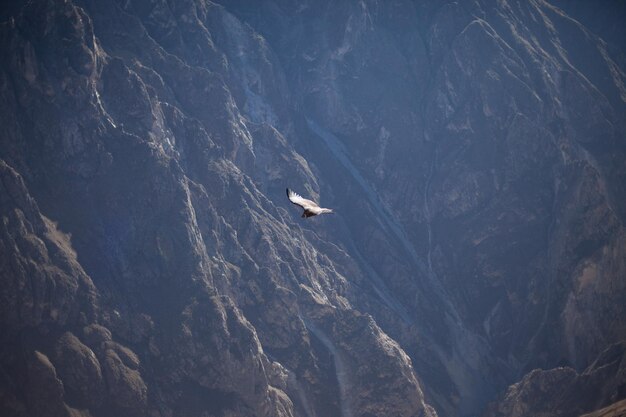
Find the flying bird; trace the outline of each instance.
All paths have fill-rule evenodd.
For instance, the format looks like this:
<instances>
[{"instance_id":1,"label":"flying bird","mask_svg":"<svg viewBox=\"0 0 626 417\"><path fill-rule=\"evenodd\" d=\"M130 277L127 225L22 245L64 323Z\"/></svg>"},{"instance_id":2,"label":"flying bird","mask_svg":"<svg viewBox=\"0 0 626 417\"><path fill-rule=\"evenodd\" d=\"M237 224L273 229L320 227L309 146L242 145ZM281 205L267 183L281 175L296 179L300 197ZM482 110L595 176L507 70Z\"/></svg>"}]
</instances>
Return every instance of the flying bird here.
<instances>
[{"instance_id":1,"label":"flying bird","mask_svg":"<svg viewBox=\"0 0 626 417\"><path fill-rule=\"evenodd\" d=\"M298 194L291 190L287 188L286 190L289 200L294 204L304 209L304 211L301 217L306 218L314 216L321 214L329 213L333 213L332 209L325 208L321 208L319 205L312 201L304 198Z\"/></svg>"}]
</instances>

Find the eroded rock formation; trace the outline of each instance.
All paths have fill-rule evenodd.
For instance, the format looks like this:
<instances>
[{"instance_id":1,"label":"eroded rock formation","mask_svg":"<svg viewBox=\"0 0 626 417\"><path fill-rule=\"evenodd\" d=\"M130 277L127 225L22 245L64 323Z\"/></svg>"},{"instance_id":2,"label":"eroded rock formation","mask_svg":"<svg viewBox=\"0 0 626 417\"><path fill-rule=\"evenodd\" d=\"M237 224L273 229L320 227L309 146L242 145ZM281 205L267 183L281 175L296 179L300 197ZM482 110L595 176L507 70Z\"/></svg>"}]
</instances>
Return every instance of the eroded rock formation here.
<instances>
[{"instance_id":1,"label":"eroded rock formation","mask_svg":"<svg viewBox=\"0 0 626 417\"><path fill-rule=\"evenodd\" d=\"M277 1L146 1L45 0L36 2L8 1L0 7L0 324L0 414L14 416L429 416L478 415L490 404L487 415L522 415L526 412L587 413L623 400L623 366L615 353L626 336L626 125L626 95L622 49L615 39L621 32L585 26L547 2ZM336 216L302 221L283 195L288 185L337 210ZM555 380L577 400L566 405L552 401ZM593 386L599 393L593 398L577 394Z\"/></svg>"}]
</instances>

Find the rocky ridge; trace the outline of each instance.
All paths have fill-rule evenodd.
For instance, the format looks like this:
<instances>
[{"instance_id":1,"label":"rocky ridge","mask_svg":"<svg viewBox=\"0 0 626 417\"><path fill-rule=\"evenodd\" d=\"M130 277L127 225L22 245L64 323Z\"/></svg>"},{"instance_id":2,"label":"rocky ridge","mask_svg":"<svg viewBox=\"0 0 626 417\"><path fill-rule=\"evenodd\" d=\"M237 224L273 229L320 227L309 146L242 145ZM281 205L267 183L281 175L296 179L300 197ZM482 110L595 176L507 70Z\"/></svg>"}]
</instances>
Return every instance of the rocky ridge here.
<instances>
[{"instance_id":1,"label":"rocky ridge","mask_svg":"<svg viewBox=\"0 0 626 417\"><path fill-rule=\"evenodd\" d=\"M570 410L588 413L623 398L620 361L606 348L625 339L624 316L626 145L624 71L619 57L594 33L547 2L454 3L395 1L298 2L268 1L251 8L246 1L140 1L49 0L38 2L11 1L2 6L0 84L0 173L2 344L0 351L0 410L3 415L164 416L395 416L476 415L508 385L520 379L486 415L508 415L515 410L550 410L568 415L570 407L532 398L556 377L579 401ZM284 186L301 186L301 192L336 208L338 216L301 223L284 198ZM603 394L587 401L579 389L599 386Z\"/></svg>"},{"instance_id":2,"label":"rocky ridge","mask_svg":"<svg viewBox=\"0 0 626 417\"><path fill-rule=\"evenodd\" d=\"M609 346L587 369L580 373L568 367L563 367L547 370L535 370L524 376L522 380L509 388L501 401L485 414L489 417L496 416L524 416L529 415L544 416L580 416L584 413L611 403L612 412L617 412L619 408L623 406L618 400L624 397L626 387L624 355L624 343ZM596 413L613 415L610 410L601 410Z\"/></svg>"}]
</instances>

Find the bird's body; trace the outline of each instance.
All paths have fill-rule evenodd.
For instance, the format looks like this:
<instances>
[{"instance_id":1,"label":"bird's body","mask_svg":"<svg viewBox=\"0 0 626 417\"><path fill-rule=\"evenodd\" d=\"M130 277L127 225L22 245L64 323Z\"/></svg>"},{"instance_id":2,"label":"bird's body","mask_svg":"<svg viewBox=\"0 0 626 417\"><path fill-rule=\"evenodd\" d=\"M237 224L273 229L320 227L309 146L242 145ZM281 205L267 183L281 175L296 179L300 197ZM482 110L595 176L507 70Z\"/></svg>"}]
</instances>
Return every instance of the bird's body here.
<instances>
[{"instance_id":1,"label":"bird's body","mask_svg":"<svg viewBox=\"0 0 626 417\"><path fill-rule=\"evenodd\" d=\"M304 211L301 217L306 218L318 215L320 214L333 213L333 209L323 208L316 203L310 200L304 198L298 194L287 188L286 190L289 200L295 205L301 207Z\"/></svg>"}]
</instances>

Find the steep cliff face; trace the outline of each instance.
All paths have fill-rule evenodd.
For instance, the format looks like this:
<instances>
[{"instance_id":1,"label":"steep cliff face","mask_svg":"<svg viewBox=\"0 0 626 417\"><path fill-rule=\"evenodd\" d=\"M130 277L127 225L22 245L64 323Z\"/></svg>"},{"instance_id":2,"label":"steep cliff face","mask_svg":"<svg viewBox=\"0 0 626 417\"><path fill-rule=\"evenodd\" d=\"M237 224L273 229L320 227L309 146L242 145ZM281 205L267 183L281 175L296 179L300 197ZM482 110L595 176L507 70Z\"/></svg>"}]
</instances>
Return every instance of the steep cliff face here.
<instances>
[{"instance_id":1,"label":"steep cliff face","mask_svg":"<svg viewBox=\"0 0 626 417\"><path fill-rule=\"evenodd\" d=\"M253 6L244 1L142 1L48 0L1 5L0 48L0 158L1 278L0 410L3 415L166 416L396 416L475 415L521 377L487 413L507 416L510 410L571 410L532 393L554 378L566 380L572 395L591 384L606 394L571 405L576 412L590 412L624 398L621 364L603 350L626 337L626 233L626 92L620 51L558 9L545 2L473 2L267 1ZM283 195L287 185L336 209L337 215L303 220ZM533 368L571 367L529 373Z\"/></svg>"},{"instance_id":2,"label":"steep cliff face","mask_svg":"<svg viewBox=\"0 0 626 417\"><path fill-rule=\"evenodd\" d=\"M609 346L587 369L580 373L568 367L562 367L549 370L535 370L528 374L519 382L511 386L502 400L497 404L492 405L485 415L489 417L496 416L505 416L509 417L533 415L560 416L580 416L587 411L597 409L601 405L612 404L589 414L596 415L618 415L618 411L623 411L623 401L615 401L623 398L626 393L624 343Z\"/></svg>"}]
</instances>

